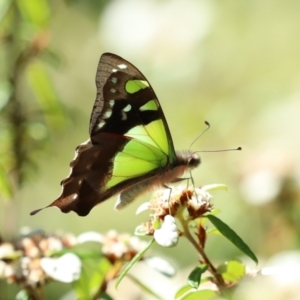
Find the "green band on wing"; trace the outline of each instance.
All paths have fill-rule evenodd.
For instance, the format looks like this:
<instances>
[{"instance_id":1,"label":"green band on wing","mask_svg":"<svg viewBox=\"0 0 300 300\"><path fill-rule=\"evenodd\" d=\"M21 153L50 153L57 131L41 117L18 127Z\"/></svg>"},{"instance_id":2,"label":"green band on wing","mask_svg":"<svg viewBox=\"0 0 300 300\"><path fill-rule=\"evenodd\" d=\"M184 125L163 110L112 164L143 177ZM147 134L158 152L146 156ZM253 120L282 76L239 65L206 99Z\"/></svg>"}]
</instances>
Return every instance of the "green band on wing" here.
<instances>
[{"instance_id":1,"label":"green band on wing","mask_svg":"<svg viewBox=\"0 0 300 300\"><path fill-rule=\"evenodd\" d=\"M139 80L130 80L126 82L125 87L126 93L127 91L130 95L131 94L135 93L142 89L148 88L149 86L148 82L147 81Z\"/></svg>"},{"instance_id":2,"label":"green band on wing","mask_svg":"<svg viewBox=\"0 0 300 300\"><path fill-rule=\"evenodd\" d=\"M163 122L160 118L146 125L141 125L133 127L132 129L128 131L125 135L141 141L151 145L157 148L161 151L168 155L171 155L169 148L169 146Z\"/></svg>"},{"instance_id":3,"label":"green band on wing","mask_svg":"<svg viewBox=\"0 0 300 300\"><path fill-rule=\"evenodd\" d=\"M113 168L111 179L106 183L107 188L114 186L119 183L131 178L144 175L156 169L164 167L168 163L167 157L164 153L157 148L149 144L147 144L137 140L130 140L126 145L123 150L116 155L114 159L114 163Z\"/></svg>"},{"instance_id":4,"label":"green band on wing","mask_svg":"<svg viewBox=\"0 0 300 300\"><path fill-rule=\"evenodd\" d=\"M140 111L149 111L147 110L157 111L158 109L158 102L154 100L151 100L149 101L139 108Z\"/></svg>"}]
</instances>

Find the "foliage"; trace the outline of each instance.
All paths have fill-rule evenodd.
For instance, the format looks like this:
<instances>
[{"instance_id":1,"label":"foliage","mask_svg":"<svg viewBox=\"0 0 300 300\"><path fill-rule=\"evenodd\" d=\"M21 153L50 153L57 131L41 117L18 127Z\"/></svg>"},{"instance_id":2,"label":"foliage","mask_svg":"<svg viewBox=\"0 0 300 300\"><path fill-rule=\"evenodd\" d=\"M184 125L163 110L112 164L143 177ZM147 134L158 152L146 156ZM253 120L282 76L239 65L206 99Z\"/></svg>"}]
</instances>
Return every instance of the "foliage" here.
<instances>
[{"instance_id":1,"label":"foliage","mask_svg":"<svg viewBox=\"0 0 300 300\"><path fill-rule=\"evenodd\" d=\"M1 3L0 34L0 40L3 53L6 57L6 65L1 66L6 72L0 80L0 109L1 113L0 152L0 195L8 199L12 199L16 190L22 186L28 177L28 171L34 167L34 158L41 150L41 145L45 145L51 132L61 130L65 125L65 117L59 99L51 82L46 66L49 56L59 58L50 47L49 27L50 17L50 9L47 0L37 1L27 1L5 0ZM26 104L23 93L25 83L35 96L36 102Z\"/></svg>"}]
</instances>

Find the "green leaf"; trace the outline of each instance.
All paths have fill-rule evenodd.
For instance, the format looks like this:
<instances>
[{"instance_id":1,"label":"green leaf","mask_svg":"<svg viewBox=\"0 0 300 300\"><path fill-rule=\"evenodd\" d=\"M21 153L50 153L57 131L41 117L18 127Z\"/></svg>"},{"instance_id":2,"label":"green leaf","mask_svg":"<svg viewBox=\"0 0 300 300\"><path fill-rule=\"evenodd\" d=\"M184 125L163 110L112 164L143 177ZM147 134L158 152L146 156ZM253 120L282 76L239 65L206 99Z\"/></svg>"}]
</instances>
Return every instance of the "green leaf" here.
<instances>
[{"instance_id":1,"label":"green leaf","mask_svg":"<svg viewBox=\"0 0 300 300\"><path fill-rule=\"evenodd\" d=\"M144 225L139 225L135 228L134 235L139 236L144 236L148 235L149 231Z\"/></svg>"},{"instance_id":2,"label":"green leaf","mask_svg":"<svg viewBox=\"0 0 300 300\"><path fill-rule=\"evenodd\" d=\"M205 215L200 218L195 220L196 223L198 224L202 224L202 225L206 224L208 219L206 215ZM220 213L221 212L220 209L215 209L215 208L210 211L210 215L216 215ZM207 230L207 231L208 232L210 229Z\"/></svg>"},{"instance_id":3,"label":"green leaf","mask_svg":"<svg viewBox=\"0 0 300 300\"><path fill-rule=\"evenodd\" d=\"M177 291L174 297L175 300L179 299L188 293L193 291L193 292L195 291L194 288L193 289L190 285L186 285L184 286Z\"/></svg>"},{"instance_id":4,"label":"green leaf","mask_svg":"<svg viewBox=\"0 0 300 300\"><path fill-rule=\"evenodd\" d=\"M0 23L1 23L8 11L12 1L10 0L1 0L0 3Z\"/></svg>"},{"instance_id":5,"label":"green leaf","mask_svg":"<svg viewBox=\"0 0 300 300\"><path fill-rule=\"evenodd\" d=\"M241 262L237 260L231 260L233 261L229 261L224 264L220 265L217 269L218 273L221 274L224 280L234 283L238 281L244 277L246 273L246 269L244 264Z\"/></svg>"},{"instance_id":6,"label":"green leaf","mask_svg":"<svg viewBox=\"0 0 300 300\"><path fill-rule=\"evenodd\" d=\"M222 190L226 190L227 192L227 186L224 184L208 184L210 185L206 185L202 187L203 190L208 191Z\"/></svg>"},{"instance_id":7,"label":"green leaf","mask_svg":"<svg viewBox=\"0 0 300 300\"><path fill-rule=\"evenodd\" d=\"M65 248L61 250L48 251L46 256L61 256L66 253L73 253L77 255L81 260L85 260L83 261L88 264L89 261L95 261L99 259L104 257L104 255L99 251L98 244L94 243L90 243L89 248L85 247L85 245L78 245L74 247L71 249Z\"/></svg>"},{"instance_id":8,"label":"green leaf","mask_svg":"<svg viewBox=\"0 0 300 300\"><path fill-rule=\"evenodd\" d=\"M27 67L27 71L28 79L33 90L35 94L39 104L44 111L46 120L50 127L57 130L63 128L65 125L65 117L57 95L53 87L49 77L43 65L37 61L32 63Z\"/></svg>"},{"instance_id":9,"label":"green leaf","mask_svg":"<svg viewBox=\"0 0 300 300\"><path fill-rule=\"evenodd\" d=\"M159 219L155 219L152 224L152 225L155 231L156 230L160 228L162 224L160 220Z\"/></svg>"},{"instance_id":10,"label":"green leaf","mask_svg":"<svg viewBox=\"0 0 300 300\"><path fill-rule=\"evenodd\" d=\"M48 2L47 0L18 0L17 3L20 11L22 15L25 20L36 25L40 27L44 27L48 25L50 15L50 11L49 7Z\"/></svg>"},{"instance_id":11,"label":"green leaf","mask_svg":"<svg viewBox=\"0 0 300 300\"><path fill-rule=\"evenodd\" d=\"M206 230L206 234L209 235L210 234L221 235L218 229L214 228L210 228Z\"/></svg>"},{"instance_id":12,"label":"green leaf","mask_svg":"<svg viewBox=\"0 0 300 300\"><path fill-rule=\"evenodd\" d=\"M258 259L246 243L225 223L215 216L208 214L206 216L214 226L218 229L220 233L230 241L239 249L245 254L249 257L255 262L258 263Z\"/></svg>"},{"instance_id":13,"label":"green leaf","mask_svg":"<svg viewBox=\"0 0 300 300\"><path fill-rule=\"evenodd\" d=\"M187 295L188 296L183 297L182 300L213 300L219 297L219 295L217 292L210 290L199 290L201 291L196 291Z\"/></svg>"},{"instance_id":14,"label":"green leaf","mask_svg":"<svg viewBox=\"0 0 300 300\"><path fill-rule=\"evenodd\" d=\"M11 83L10 83L7 81L3 81L1 82L0 83L0 111L5 107L8 102L13 90Z\"/></svg>"},{"instance_id":15,"label":"green leaf","mask_svg":"<svg viewBox=\"0 0 300 300\"><path fill-rule=\"evenodd\" d=\"M156 298L157 299L162 299L162 298L149 288L140 281L135 277L130 274L127 274L128 277L140 287L140 289Z\"/></svg>"},{"instance_id":16,"label":"green leaf","mask_svg":"<svg viewBox=\"0 0 300 300\"><path fill-rule=\"evenodd\" d=\"M78 299L89 299L90 295L89 290L89 277L86 271L82 270L80 278L72 283L72 285L73 289L76 294Z\"/></svg>"},{"instance_id":17,"label":"green leaf","mask_svg":"<svg viewBox=\"0 0 300 300\"><path fill-rule=\"evenodd\" d=\"M107 273L111 266L107 259L103 258L105 259L100 259L99 263L95 265L93 265L94 269L94 271L89 277L89 290L90 296L94 296L95 294L99 289Z\"/></svg>"},{"instance_id":18,"label":"green leaf","mask_svg":"<svg viewBox=\"0 0 300 300\"><path fill-rule=\"evenodd\" d=\"M105 276L110 269L111 265L107 259L103 257L104 258L98 259L84 259L82 262L84 265L80 278L72 283L73 288L79 300L80 299L92 299L98 291L103 282Z\"/></svg>"},{"instance_id":19,"label":"green leaf","mask_svg":"<svg viewBox=\"0 0 300 300\"><path fill-rule=\"evenodd\" d=\"M7 176L7 173L1 165L0 166L0 193L4 198L11 199L13 194L12 189Z\"/></svg>"},{"instance_id":20,"label":"green leaf","mask_svg":"<svg viewBox=\"0 0 300 300\"><path fill-rule=\"evenodd\" d=\"M204 272L208 269L208 265L204 264L202 264L194 268L194 269L190 274L188 278L188 284L193 288L198 289L199 286L201 281L201 277Z\"/></svg>"},{"instance_id":21,"label":"green leaf","mask_svg":"<svg viewBox=\"0 0 300 300\"><path fill-rule=\"evenodd\" d=\"M103 292L104 293L100 293L99 298L96 299L107 300L113 300L113 298L109 295L107 293Z\"/></svg>"},{"instance_id":22,"label":"green leaf","mask_svg":"<svg viewBox=\"0 0 300 300\"><path fill-rule=\"evenodd\" d=\"M26 290L22 290L18 292L15 298L15 300L30 300L30 296Z\"/></svg>"},{"instance_id":23,"label":"green leaf","mask_svg":"<svg viewBox=\"0 0 300 300\"><path fill-rule=\"evenodd\" d=\"M134 264L141 259L146 252L152 245L155 241L154 237L153 239L151 239L146 247L141 251L135 255L133 259L129 262L122 272L118 278L116 282L116 288L117 288L122 279L123 279Z\"/></svg>"}]
</instances>

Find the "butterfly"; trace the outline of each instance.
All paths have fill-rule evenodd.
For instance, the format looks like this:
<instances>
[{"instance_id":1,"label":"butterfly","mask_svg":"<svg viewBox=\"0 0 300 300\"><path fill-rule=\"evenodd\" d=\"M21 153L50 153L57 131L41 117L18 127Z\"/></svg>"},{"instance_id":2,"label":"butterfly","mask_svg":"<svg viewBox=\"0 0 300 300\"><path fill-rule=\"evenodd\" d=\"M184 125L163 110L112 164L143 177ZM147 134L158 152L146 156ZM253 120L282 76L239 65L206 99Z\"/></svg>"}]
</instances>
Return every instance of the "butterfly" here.
<instances>
[{"instance_id":1,"label":"butterfly","mask_svg":"<svg viewBox=\"0 0 300 300\"><path fill-rule=\"evenodd\" d=\"M126 206L143 193L156 187L161 187L177 180L187 171L196 167L200 164L200 158L196 153L182 152L175 152L171 134L165 117L159 102L151 86L143 74L134 66L123 58L111 53L104 53L101 57L97 68L96 79L97 95L90 118L89 133L90 138L76 148L74 158L70 164L71 171L68 177L61 182L62 190L61 195L52 203L44 208L55 206L65 213L73 211L82 216L86 216L94 206L115 195L119 195L115 208L120 209ZM43 208L30 212L33 216Z\"/></svg>"}]
</instances>

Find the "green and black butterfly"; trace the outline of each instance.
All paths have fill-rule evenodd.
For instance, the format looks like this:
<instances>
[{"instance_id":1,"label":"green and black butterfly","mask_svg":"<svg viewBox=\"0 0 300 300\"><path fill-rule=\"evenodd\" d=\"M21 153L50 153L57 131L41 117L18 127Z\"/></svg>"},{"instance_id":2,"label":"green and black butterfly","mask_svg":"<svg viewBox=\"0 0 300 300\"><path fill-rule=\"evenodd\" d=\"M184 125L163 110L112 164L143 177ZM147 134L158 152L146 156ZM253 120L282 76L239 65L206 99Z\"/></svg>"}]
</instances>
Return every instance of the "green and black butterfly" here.
<instances>
[{"instance_id":1,"label":"green and black butterfly","mask_svg":"<svg viewBox=\"0 0 300 300\"><path fill-rule=\"evenodd\" d=\"M129 62L114 54L105 53L101 56L96 75L97 94L90 120L89 139L77 147L74 159L70 164L71 170L70 175L61 182L62 188L62 193L56 200L47 207L57 206L62 212L66 213L72 210L81 216L87 215L93 207L114 195L119 194L115 208L119 209L124 207L135 199L139 195L153 187L161 187L177 180L186 171L198 166L200 162L199 155L187 152L175 152L170 131L159 102L150 84L141 72ZM32 215L41 210L32 211Z\"/></svg>"}]
</instances>

